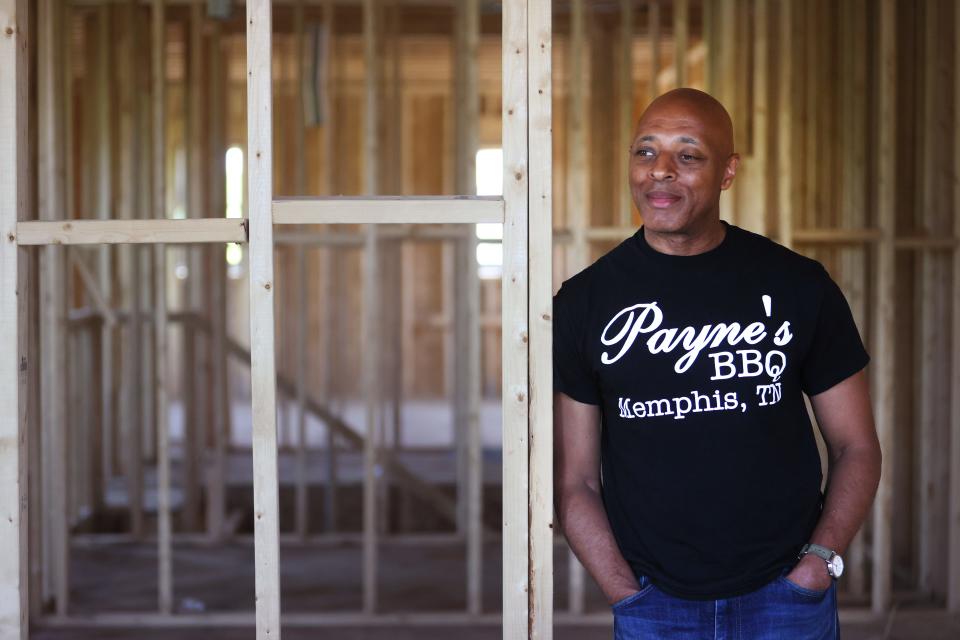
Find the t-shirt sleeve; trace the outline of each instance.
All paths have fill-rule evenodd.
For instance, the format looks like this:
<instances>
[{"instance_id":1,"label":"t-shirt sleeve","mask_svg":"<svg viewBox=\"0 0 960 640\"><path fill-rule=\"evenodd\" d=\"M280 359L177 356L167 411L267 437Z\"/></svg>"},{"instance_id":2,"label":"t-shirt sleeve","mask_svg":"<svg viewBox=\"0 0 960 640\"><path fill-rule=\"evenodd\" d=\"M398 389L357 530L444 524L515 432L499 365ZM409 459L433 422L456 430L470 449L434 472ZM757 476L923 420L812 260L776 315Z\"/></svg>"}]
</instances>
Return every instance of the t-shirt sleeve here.
<instances>
[{"instance_id":1,"label":"t-shirt sleeve","mask_svg":"<svg viewBox=\"0 0 960 640\"><path fill-rule=\"evenodd\" d=\"M801 373L801 382L804 392L812 396L827 390L863 369L869 361L869 356L865 349L848 304L841 290L824 270L822 276L824 281L823 292L815 325L815 331L810 348L802 364Z\"/></svg>"},{"instance_id":2,"label":"t-shirt sleeve","mask_svg":"<svg viewBox=\"0 0 960 640\"><path fill-rule=\"evenodd\" d=\"M600 403L600 396L595 377L585 352L584 319L581 311L587 307L587 301L574 299L569 288L562 287L553 300L554 323L553 330L553 370L554 390L562 393L579 402L596 405Z\"/></svg>"}]
</instances>

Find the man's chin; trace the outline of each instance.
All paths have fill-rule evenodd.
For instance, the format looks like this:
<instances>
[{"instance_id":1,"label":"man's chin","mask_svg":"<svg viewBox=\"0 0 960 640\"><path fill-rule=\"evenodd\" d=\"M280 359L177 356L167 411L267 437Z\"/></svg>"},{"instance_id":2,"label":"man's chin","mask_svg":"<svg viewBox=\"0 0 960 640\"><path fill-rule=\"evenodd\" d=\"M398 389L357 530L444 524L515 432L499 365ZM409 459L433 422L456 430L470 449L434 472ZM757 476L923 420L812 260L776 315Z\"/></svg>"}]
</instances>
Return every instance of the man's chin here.
<instances>
[{"instance_id":1,"label":"man's chin","mask_svg":"<svg viewBox=\"0 0 960 640\"><path fill-rule=\"evenodd\" d=\"M670 234L685 233L690 224L686 217L675 214L670 214L660 211L654 211L652 212L642 212L642 218L645 229L652 232L664 234Z\"/></svg>"}]
</instances>

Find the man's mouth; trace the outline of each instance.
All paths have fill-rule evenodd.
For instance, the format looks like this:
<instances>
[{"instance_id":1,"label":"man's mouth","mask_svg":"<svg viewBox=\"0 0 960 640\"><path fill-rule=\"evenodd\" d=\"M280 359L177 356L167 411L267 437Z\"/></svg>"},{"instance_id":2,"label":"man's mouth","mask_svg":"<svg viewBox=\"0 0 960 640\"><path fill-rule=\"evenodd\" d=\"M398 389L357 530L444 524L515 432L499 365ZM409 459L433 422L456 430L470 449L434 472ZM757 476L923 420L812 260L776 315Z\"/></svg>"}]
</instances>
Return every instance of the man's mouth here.
<instances>
[{"instance_id":1,"label":"man's mouth","mask_svg":"<svg viewBox=\"0 0 960 640\"><path fill-rule=\"evenodd\" d=\"M646 194L646 197L649 203L655 208L668 208L680 200L680 196L664 191L651 191Z\"/></svg>"}]
</instances>

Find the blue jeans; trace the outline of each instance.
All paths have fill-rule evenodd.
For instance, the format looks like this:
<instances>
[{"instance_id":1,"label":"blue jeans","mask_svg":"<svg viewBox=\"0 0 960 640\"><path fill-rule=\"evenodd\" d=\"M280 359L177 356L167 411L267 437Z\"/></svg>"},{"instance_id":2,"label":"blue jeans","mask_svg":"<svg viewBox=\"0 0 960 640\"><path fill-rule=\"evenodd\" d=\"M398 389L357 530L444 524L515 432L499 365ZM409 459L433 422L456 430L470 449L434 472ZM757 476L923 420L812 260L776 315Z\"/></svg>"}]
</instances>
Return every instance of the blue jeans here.
<instances>
[{"instance_id":1,"label":"blue jeans","mask_svg":"<svg viewBox=\"0 0 960 640\"><path fill-rule=\"evenodd\" d=\"M835 580L826 591L812 591L786 580L787 568L776 579L756 591L726 599L700 601L688 600L670 596L653 585L646 576L640 576L640 591L614 604L614 640L840 640Z\"/></svg>"}]
</instances>

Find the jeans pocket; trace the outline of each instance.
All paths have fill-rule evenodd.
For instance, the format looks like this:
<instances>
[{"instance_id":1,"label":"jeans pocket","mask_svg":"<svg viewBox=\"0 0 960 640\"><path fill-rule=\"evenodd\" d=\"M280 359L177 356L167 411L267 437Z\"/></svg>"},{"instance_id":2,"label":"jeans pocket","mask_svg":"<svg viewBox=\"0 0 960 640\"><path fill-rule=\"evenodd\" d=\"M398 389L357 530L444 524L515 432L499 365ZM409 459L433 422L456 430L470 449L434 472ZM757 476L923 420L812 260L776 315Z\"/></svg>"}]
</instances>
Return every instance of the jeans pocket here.
<instances>
[{"instance_id":1,"label":"jeans pocket","mask_svg":"<svg viewBox=\"0 0 960 640\"><path fill-rule=\"evenodd\" d=\"M792 591L811 600L821 600L825 596L832 586L832 584L823 590L810 590L791 581L785 576L780 576L779 581Z\"/></svg>"},{"instance_id":2,"label":"jeans pocket","mask_svg":"<svg viewBox=\"0 0 960 640\"><path fill-rule=\"evenodd\" d=\"M653 583L648 583L638 591L622 599L611 605L611 609L615 612L620 611L637 602L651 591L654 587Z\"/></svg>"}]
</instances>

